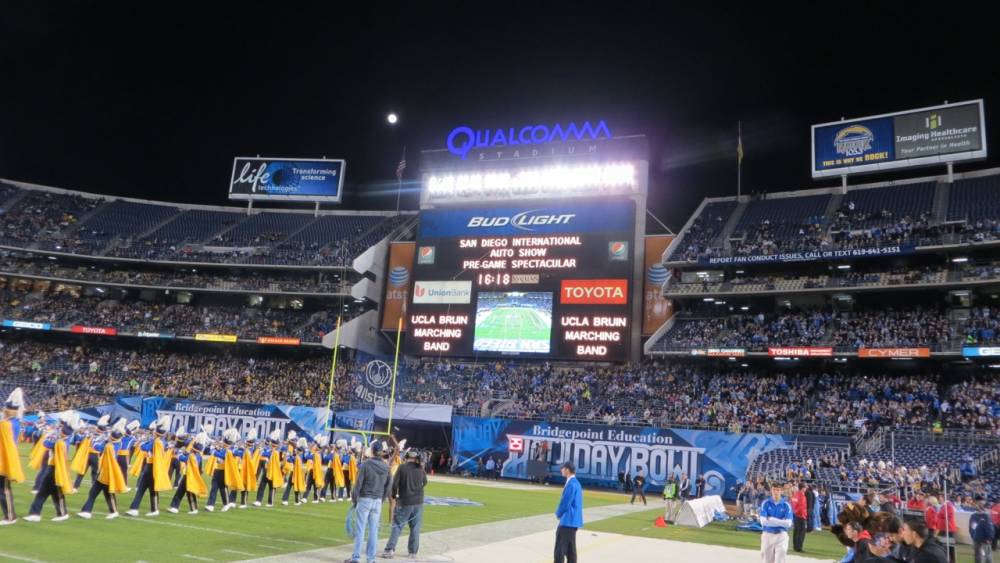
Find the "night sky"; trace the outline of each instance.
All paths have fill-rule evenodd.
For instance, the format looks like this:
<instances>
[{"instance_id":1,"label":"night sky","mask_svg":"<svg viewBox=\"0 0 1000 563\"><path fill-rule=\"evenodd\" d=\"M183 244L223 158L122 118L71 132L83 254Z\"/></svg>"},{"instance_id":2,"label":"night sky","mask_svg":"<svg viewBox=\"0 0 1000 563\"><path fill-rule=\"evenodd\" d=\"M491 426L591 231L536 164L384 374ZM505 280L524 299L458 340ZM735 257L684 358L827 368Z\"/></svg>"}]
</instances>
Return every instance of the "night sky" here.
<instances>
[{"instance_id":1,"label":"night sky","mask_svg":"<svg viewBox=\"0 0 1000 563\"><path fill-rule=\"evenodd\" d=\"M191 203L225 204L232 157L248 155L346 158L347 208L385 209L395 207L394 168L406 144L410 192L403 207L415 208L418 150L443 147L447 132L459 125L486 128L605 119L615 135L646 133L651 145L650 209L677 230L703 197L735 194L737 120L744 120L744 189L770 191L818 187L809 177L809 124L969 99L985 98L992 159L958 169L998 166L998 123L992 116L1000 103L997 28L979 5L942 4L934 11L920 11L912 3L874 8L867 2L804 3L794 12L744 3L738 8L699 2L693 12L686 2L602 2L589 9L582 2L336 2L215 5L204 2L159 4L114 2L27 2L5 8L0 23L0 177L88 191ZM401 124L392 130L384 120L389 110L399 112Z\"/></svg>"}]
</instances>

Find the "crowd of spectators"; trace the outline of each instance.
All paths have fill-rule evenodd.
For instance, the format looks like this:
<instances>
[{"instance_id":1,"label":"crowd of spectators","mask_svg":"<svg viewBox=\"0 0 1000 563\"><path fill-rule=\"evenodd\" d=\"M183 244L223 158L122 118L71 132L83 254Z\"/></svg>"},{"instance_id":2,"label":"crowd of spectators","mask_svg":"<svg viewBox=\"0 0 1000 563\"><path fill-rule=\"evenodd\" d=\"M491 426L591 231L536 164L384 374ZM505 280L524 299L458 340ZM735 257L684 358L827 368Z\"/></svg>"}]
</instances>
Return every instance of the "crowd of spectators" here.
<instances>
[{"instance_id":1,"label":"crowd of spectators","mask_svg":"<svg viewBox=\"0 0 1000 563\"><path fill-rule=\"evenodd\" d=\"M723 317L684 319L678 319L674 327L665 337L665 343L672 348L736 347L754 351L765 350L770 346L806 346L819 345L824 339L832 316L829 312L813 311L769 314L760 313L731 315Z\"/></svg>"},{"instance_id":2,"label":"crowd of spectators","mask_svg":"<svg viewBox=\"0 0 1000 563\"><path fill-rule=\"evenodd\" d=\"M965 343L971 345L994 345L1000 343L1000 309L993 307L974 307L970 311L965 327Z\"/></svg>"},{"instance_id":3,"label":"crowd of spectators","mask_svg":"<svg viewBox=\"0 0 1000 563\"><path fill-rule=\"evenodd\" d=\"M833 324L832 342L835 347L847 349L890 347L908 347L915 346L930 347L934 349L949 349L954 335L954 330L946 314L933 310L917 308L903 310L887 309L875 311L845 313L836 318Z\"/></svg>"},{"instance_id":4,"label":"crowd of spectators","mask_svg":"<svg viewBox=\"0 0 1000 563\"><path fill-rule=\"evenodd\" d=\"M848 428L859 427L869 424L875 426L913 426L929 428L940 416L939 378L931 375L884 376L867 376L832 374L825 374L816 378L816 400L812 407L802 414L802 420L810 424Z\"/></svg>"}]
</instances>

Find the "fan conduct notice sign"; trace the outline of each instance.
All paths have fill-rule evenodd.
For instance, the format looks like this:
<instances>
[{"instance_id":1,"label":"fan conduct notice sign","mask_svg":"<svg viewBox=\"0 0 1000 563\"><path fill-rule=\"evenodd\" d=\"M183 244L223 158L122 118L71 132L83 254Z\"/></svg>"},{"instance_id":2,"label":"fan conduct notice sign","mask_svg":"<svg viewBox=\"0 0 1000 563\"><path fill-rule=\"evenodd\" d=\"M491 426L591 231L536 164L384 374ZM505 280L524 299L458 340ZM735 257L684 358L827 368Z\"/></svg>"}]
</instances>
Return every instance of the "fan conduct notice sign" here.
<instances>
[{"instance_id":1,"label":"fan conduct notice sign","mask_svg":"<svg viewBox=\"0 0 1000 563\"><path fill-rule=\"evenodd\" d=\"M234 158L229 194L230 199L249 200L275 200L332 202L337 203L341 202L346 161L337 159L296 159L245 157Z\"/></svg>"}]
</instances>

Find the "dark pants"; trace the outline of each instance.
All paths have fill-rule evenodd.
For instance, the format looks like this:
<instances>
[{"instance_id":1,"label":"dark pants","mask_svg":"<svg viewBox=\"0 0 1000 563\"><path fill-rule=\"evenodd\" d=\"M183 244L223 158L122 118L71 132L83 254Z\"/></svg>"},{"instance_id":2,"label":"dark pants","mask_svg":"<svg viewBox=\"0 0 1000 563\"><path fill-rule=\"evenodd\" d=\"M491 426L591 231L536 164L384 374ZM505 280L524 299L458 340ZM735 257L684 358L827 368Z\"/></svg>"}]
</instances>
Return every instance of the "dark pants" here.
<instances>
[{"instance_id":1,"label":"dark pants","mask_svg":"<svg viewBox=\"0 0 1000 563\"><path fill-rule=\"evenodd\" d=\"M0 508L2 506L3 520L15 520L16 518L12 488L10 480L6 477L0 476Z\"/></svg>"},{"instance_id":2,"label":"dark pants","mask_svg":"<svg viewBox=\"0 0 1000 563\"><path fill-rule=\"evenodd\" d=\"M638 495L640 497L644 505L647 505L647 501L644 492L641 488L634 488L633 491L630 503L633 503Z\"/></svg>"},{"instance_id":3,"label":"dark pants","mask_svg":"<svg viewBox=\"0 0 1000 563\"><path fill-rule=\"evenodd\" d=\"M125 482L127 485L128 475L128 456L118 455L117 460L123 476Z\"/></svg>"},{"instance_id":4,"label":"dark pants","mask_svg":"<svg viewBox=\"0 0 1000 563\"><path fill-rule=\"evenodd\" d=\"M263 502L263 498L265 493L265 487L267 490L267 506L273 505L274 499L274 485L270 480L266 479L260 481L257 493L256 500L259 502Z\"/></svg>"},{"instance_id":5,"label":"dark pants","mask_svg":"<svg viewBox=\"0 0 1000 563\"><path fill-rule=\"evenodd\" d=\"M42 456L41 465L41 469L36 475L32 490L36 491L40 490L42 482L44 478L46 470L51 453L47 450Z\"/></svg>"},{"instance_id":6,"label":"dark pants","mask_svg":"<svg viewBox=\"0 0 1000 563\"><path fill-rule=\"evenodd\" d=\"M135 496L130 506L130 510L138 510L144 496L148 490L150 497L151 512L158 512L158 507L159 493L154 490L153 468L152 463L145 463L137 482L137 488Z\"/></svg>"},{"instance_id":7,"label":"dark pants","mask_svg":"<svg viewBox=\"0 0 1000 563\"><path fill-rule=\"evenodd\" d=\"M554 552L554 563L577 563L576 537L577 528L562 526L557 527L556 541Z\"/></svg>"},{"instance_id":8,"label":"dark pants","mask_svg":"<svg viewBox=\"0 0 1000 563\"><path fill-rule=\"evenodd\" d=\"M213 473L210 491L206 504L206 506L214 506L215 502L216 496L221 493L221 500L223 505L226 505L229 501L229 495L227 487L225 483L225 476L224 469L215 469Z\"/></svg>"},{"instance_id":9,"label":"dark pants","mask_svg":"<svg viewBox=\"0 0 1000 563\"><path fill-rule=\"evenodd\" d=\"M312 472L310 471L307 476L307 485L303 495L303 500L307 501L311 493L314 501L318 500L319 496L319 487L316 486L316 483Z\"/></svg>"},{"instance_id":10,"label":"dark pants","mask_svg":"<svg viewBox=\"0 0 1000 563\"><path fill-rule=\"evenodd\" d=\"M423 505L398 505L393 515L391 532L385 548L386 551L395 551L397 542L400 534L404 526L408 526L409 531L408 544L408 554L413 555L417 555L419 548L419 538L422 525L423 515Z\"/></svg>"},{"instance_id":11,"label":"dark pants","mask_svg":"<svg viewBox=\"0 0 1000 563\"><path fill-rule=\"evenodd\" d=\"M37 493L31 505L29 512L32 515L40 515L45 501L51 496L58 517L67 514L67 510L65 496L60 488L55 484L55 475L51 466L45 466L42 471L42 479Z\"/></svg>"},{"instance_id":12,"label":"dark pants","mask_svg":"<svg viewBox=\"0 0 1000 563\"><path fill-rule=\"evenodd\" d=\"M82 507L81 512L90 513L98 496L103 493L106 502L107 502L109 513L117 513L117 502L116 495L110 493L108 486L95 480L92 485L86 501Z\"/></svg>"},{"instance_id":13,"label":"dark pants","mask_svg":"<svg viewBox=\"0 0 1000 563\"><path fill-rule=\"evenodd\" d=\"M795 516L793 520L793 547L794 551L799 552L803 551L803 545L806 533L806 519Z\"/></svg>"},{"instance_id":14,"label":"dark pants","mask_svg":"<svg viewBox=\"0 0 1000 563\"><path fill-rule=\"evenodd\" d=\"M98 455L94 453L89 453L87 460L87 469L90 470L92 483L97 483L98 463ZM79 489L82 483L86 470L84 474L78 474L74 482L74 488Z\"/></svg>"},{"instance_id":15,"label":"dark pants","mask_svg":"<svg viewBox=\"0 0 1000 563\"><path fill-rule=\"evenodd\" d=\"M335 494L335 483L333 471L331 468L327 468L325 475L324 484L320 492L320 498L324 499L327 498L327 491L330 490L332 499Z\"/></svg>"},{"instance_id":16,"label":"dark pants","mask_svg":"<svg viewBox=\"0 0 1000 563\"><path fill-rule=\"evenodd\" d=\"M183 498L184 498L186 495L189 507L189 511L193 511L198 509L198 505L197 496L193 493L188 492L186 488L186 476L182 476L180 480L179 484L170 504L170 508L178 509Z\"/></svg>"}]
</instances>

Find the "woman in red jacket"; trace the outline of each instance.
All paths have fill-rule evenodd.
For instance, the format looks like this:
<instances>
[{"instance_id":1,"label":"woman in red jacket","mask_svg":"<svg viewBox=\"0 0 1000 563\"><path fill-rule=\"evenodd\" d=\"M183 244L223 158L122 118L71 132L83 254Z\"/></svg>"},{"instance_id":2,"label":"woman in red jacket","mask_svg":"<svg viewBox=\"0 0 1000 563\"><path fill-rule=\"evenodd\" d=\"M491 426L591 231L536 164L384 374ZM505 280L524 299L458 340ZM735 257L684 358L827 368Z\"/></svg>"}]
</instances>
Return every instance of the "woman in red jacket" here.
<instances>
[{"instance_id":1,"label":"woman in red jacket","mask_svg":"<svg viewBox=\"0 0 1000 563\"><path fill-rule=\"evenodd\" d=\"M938 513L936 508L938 504L936 497L928 497L926 509L924 511L925 520L927 528L931 536L936 536L939 529L938 522Z\"/></svg>"}]
</instances>

